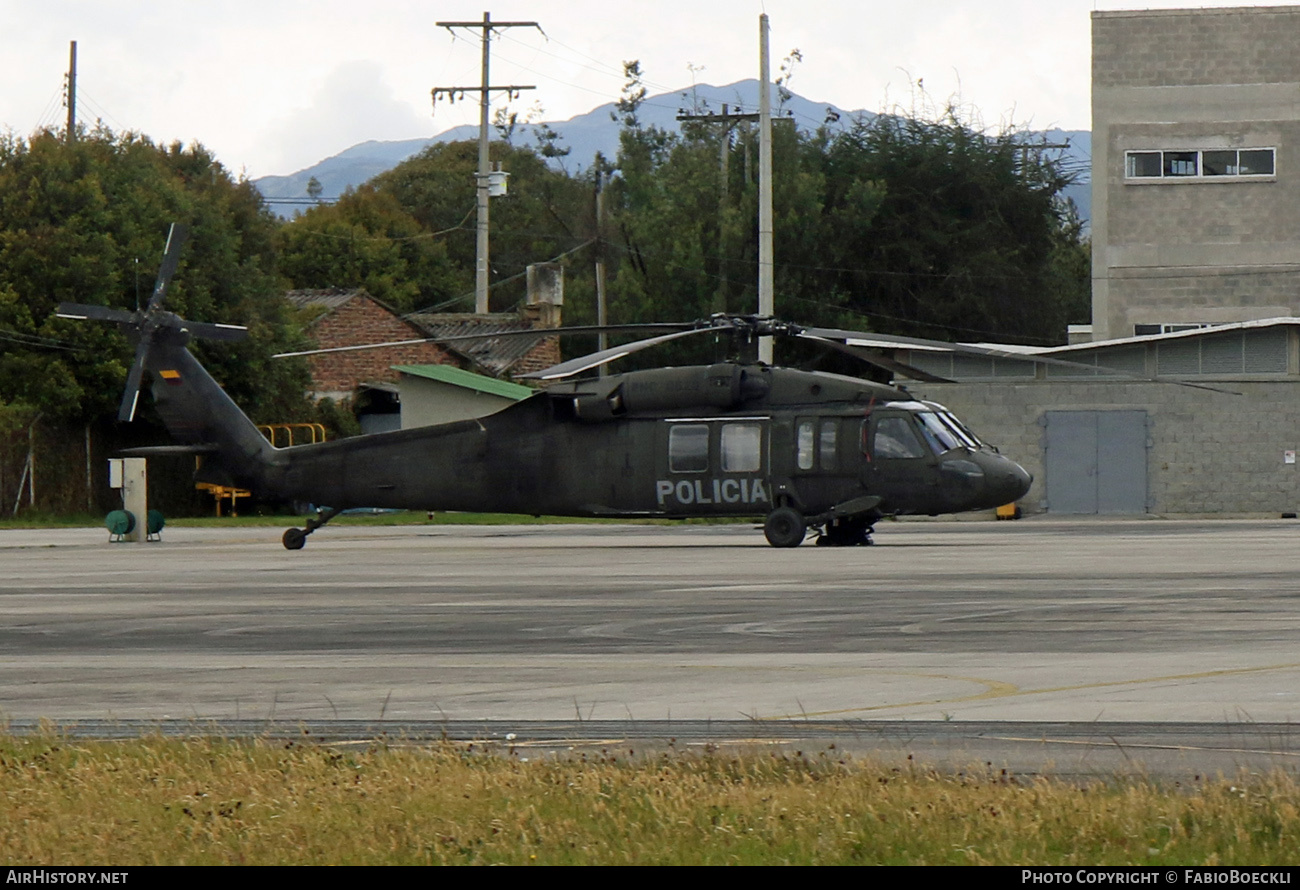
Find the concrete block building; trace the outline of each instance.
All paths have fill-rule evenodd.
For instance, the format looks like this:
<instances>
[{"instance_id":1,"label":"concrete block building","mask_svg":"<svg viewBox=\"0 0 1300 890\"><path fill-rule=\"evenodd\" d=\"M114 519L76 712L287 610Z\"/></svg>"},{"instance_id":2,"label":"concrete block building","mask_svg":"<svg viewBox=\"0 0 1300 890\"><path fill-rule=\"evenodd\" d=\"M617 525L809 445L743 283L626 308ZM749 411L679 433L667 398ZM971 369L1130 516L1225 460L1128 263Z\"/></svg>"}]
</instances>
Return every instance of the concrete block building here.
<instances>
[{"instance_id":1,"label":"concrete block building","mask_svg":"<svg viewBox=\"0 0 1300 890\"><path fill-rule=\"evenodd\" d=\"M1030 513L1279 516L1300 512L1300 138L1300 6L1093 12L1093 314L1090 341L1038 352L1091 367L1036 366L1012 359L900 353L900 358L958 383L913 384L912 393L941 402L1035 475L1034 485L1021 506Z\"/></svg>"},{"instance_id":2,"label":"concrete block building","mask_svg":"<svg viewBox=\"0 0 1300 890\"><path fill-rule=\"evenodd\" d=\"M1192 327L1300 314L1300 6L1100 12L1092 13L1093 61L1093 339L1102 340L1181 330Z\"/></svg>"},{"instance_id":3,"label":"concrete block building","mask_svg":"<svg viewBox=\"0 0 1300 890\"><path fill-rule=\"evenodd\" d=\"M943 403L981 435L1035 475L1032 489L1020 505L1028 513L1276 516L1300 511L1300 318L1281 318L1035 351L1089 367L1036 366L1023 360L898 351L899 359L960 383L912 383L908 388L915 396Z\"/></svg>"}]
</instances>

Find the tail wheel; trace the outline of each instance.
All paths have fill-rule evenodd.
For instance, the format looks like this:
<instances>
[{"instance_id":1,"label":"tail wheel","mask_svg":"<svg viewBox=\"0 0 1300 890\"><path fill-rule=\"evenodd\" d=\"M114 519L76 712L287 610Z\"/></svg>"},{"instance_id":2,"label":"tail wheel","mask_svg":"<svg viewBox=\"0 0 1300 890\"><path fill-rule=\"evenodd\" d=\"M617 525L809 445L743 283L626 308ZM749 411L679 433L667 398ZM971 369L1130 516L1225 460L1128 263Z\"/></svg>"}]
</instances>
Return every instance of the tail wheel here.
<instances>
[{"instance_id":1,"label":"tail wheel","mask_svg":"<svg viewBox=\"0 0 1300 890\"><path fill-rule=\"evenodd\" d=\"M299 550L303 548L306 542L307 532L302 529L296 528L289 528L284 533L282 539L283 546L289 550Z\"/></svg>"},{"instance_id":2,"label":"tail wheel","mask_svg":"<svg viewBox=\"0 0 1300 890\"><path fill-rule=\"evenodd\" d=\"M767 541L774 547L795 547L800 545L806 536L807 526L803 516L795 509L785 506L774 509L767 517L764 524L764 530Z\"/></svg>"}]
</instances>

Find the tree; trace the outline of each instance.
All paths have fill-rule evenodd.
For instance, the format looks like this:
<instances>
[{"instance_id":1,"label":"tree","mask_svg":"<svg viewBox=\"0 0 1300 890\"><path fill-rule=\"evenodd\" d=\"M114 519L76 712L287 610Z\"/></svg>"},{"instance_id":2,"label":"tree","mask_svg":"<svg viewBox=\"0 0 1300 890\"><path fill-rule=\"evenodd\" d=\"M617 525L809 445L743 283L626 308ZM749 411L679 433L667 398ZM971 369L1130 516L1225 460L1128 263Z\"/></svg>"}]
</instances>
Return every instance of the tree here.
<instances>
[{"instance_id":1,"label":"tree","mask_svg":"<svg viewBox=\"0 0 1300 890\"><path fill-rule=\"evenodd\" d=\"M823 274L811 276L827 292L844 295L845 307L868 318L878 330L927 336L1010 338L1043 343L1061 342L1070 307L1081 287L1077 266L1063 256L1079 249L1079 226L1071 208L1059 195L1069 179L1039 146L1014 129L990 136L966 125L950 107L938 121L896 114L859 119L827 144Z\"/></svg>"},{"instance_id":2,"label":"tree","mask_svg":"<svg viewBox=\"0 0 1300 890\"><path fill-rule=\"evenodd\" d=\"M140 135L96 129L70 142L46 131L27 138L0 136L0 405L7 415L40 418L34 441L43 453L38 507L76 510L107 491L100 481L86 489L86 476L104 472L98 456L121 445L166 441L159 425L151 423L151 402L144 400L139 423L120 428L112 424L134 349L116 326L55 318L55 308L63 300L133 310L149 298L170 222L185 223L192 232L164 306L191 320L246 324L251 336L237 344L193 345L204 364L254 420L302 420L312 411L303 397L307 376L305 362L273 360L272 354L297 348L305 342L289 314L275 268L272 236L278 224L251 183L233 178L202 146L157 145ZM181 461L171 485L155 485L162 505L192 501L192 462ZM3 455L4 483L11 486L17 470L11 455Z\"/></svg>"},{"instance_id":3,"label":"tree","mask_svg":"<svg viewBox=\"0 0 1300 890\"><path fill-rule=\"evenodd\" d=\"M465 284L465 277L449 257L444 235L433 234L403 209L394 196L367 184L343 194L336 204L315 206L282 227L275 238L280 258L279 270L294 288L363 287L372 295L402 312L439 302L455 296Z\"/></svg>"},{"instance_id":4,"label":"tree","mask_svg":"<svg viewBox=\"0 0 1300 890\"><path fill-rule=\"evenodd\" d=\"M158 146L137 134L116 135L101 128L70 142L44 131L29 138L0 137L0 331L12 339L0 359L0 400L30 402L46 416L80 421L111 411L119 397L132 352L121 333L112 327L57 319L53 313L59 302L69 301L133 309L149 296L170 222L186 223L193 233L167 298L167 308L194 320L249 324L251 337L232 349L204 350L216 376L254 412L283 401L285 379L302 373L291 365L266 366L263 359L297 340L286 313L275 272L272 237L276 224L250 182L234 179L202 146Z\"/></svg>"},{"instance_id":5,"label":"tree","mask_svg":"<svg viewBox=\"0 0 1300 890\"><path fill-rule=\"evenodd\" d=\"M592 227L589 190L584 183L550 167L531 147L492 143L493 158L510 175L508 196L492 200L491 217L492 309L498 312L516 304L523 297L526 266L568 253L591 238ZM451 291L422 297L419 308L456 301L472 303L475 260L474 216L478 145L472 142L454 142L434 145L395 168L378 176L370 184L378 193L389 197L427 233L436 233L444 245L457 283Z\"/></svg>"},{"instance_id":6,"label":"tree","mask_svg":"<svg viewBox=\"0 0 1300 890\"><path fill-rule=\"evenodd\" d=\"M1076 214L1060 193L1070 179L1044 148L1020 130L982 133L948 107L934 120L917 114L863 116L841 131L802 132L778 120L773 128L776 290L778 314L807 323L860 327L919 336L1062 342L1066 323L1087 317L1087 249ZM728 183L720 201L721 126L696 123L684 126L680 135L642 125L638 117L640 68L628 62L617 178L610 191L622 254L611 284L613 321L681 320L708 314L721 303L728 311L754 311L757 254L756 140L743 132L725 151ZM798 56L794 53L782 70L786 81Z\"/></svg>"}]
</instances>

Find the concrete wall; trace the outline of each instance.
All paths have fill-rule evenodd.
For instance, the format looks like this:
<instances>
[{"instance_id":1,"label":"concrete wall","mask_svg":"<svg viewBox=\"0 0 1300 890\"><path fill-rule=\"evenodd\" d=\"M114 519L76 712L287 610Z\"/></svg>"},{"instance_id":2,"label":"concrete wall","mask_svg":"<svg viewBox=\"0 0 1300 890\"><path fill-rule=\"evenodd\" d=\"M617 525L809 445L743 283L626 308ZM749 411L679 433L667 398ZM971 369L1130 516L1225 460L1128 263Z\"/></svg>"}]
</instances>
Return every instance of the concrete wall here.
<instances>
[{"instance_id":1,"label":"concrete wall","mask_svg":"<svg viewBox=\"0 0 1300 890\"><path fill-rule=\"evenodd\" d=\"M1227 322L1300 314L1300 7L1093 12L1093 327L1096 340L1134 335L1134 324ZM1124 180L1126 150L1185 150L1218 148L1276 148L1276 174L1263 180L1229 178Z\"/></svg>"},{"instance_id":2,"label":"concrete wall","mask_svg":"<svg viewBox=\"0 0 1300 890\"><path fill-rule=\"evenodd\" d=\"M915 384L908 387L913 394L946 405L981 437L1034 473L1034 485L1021 506L1027 512L1042 512L1045 495L1043 418L1047 411L1140 409L1148 412L1150 435L1148 454L1148 501L1154 514L1229 514L1273 516L1300 510L1300 465L1284 463L1285 451L1300 449L1300 381L1236 382L1220 385L1244 394L1237 396L1174 385L1139 382L1036 382L1018 383Z\"/></svg>"}]
</instances>

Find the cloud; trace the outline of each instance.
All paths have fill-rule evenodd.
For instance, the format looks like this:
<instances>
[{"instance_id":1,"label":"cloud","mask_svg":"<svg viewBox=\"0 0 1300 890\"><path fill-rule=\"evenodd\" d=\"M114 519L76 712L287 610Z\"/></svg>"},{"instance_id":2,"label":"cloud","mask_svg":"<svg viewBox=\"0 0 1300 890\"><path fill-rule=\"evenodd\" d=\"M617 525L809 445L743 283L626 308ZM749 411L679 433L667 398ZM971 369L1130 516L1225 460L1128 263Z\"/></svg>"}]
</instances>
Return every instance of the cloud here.
<instances>
[{"instance_id":1,"label":"cloud","mask_svg":"<svg viewBox=\"0 0 1300 890\"><path fill-rule=\"evenodd\" d=\"M409 139L433 134L433 126L429 115L416 110L409 102L398 99L384 77L383 69L378 62L358 60L338 64L325 77L308 106L295 109L255 139L255 152L268 160L268 172L289 174L362 141Z\"/></svg>"}]
</instances>

